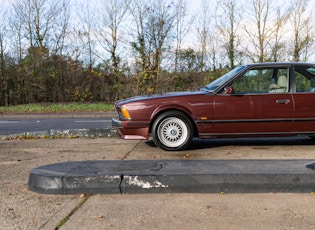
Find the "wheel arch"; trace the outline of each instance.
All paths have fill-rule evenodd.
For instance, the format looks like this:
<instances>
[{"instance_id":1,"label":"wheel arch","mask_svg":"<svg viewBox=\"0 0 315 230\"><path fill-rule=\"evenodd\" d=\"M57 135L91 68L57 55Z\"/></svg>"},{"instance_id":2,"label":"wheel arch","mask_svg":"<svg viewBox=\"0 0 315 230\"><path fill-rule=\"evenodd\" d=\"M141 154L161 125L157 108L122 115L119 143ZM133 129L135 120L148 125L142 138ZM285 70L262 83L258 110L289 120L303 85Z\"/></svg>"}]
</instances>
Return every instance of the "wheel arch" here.
<instances>
[{"instance_id":1,"label":"wheel arch","mask_svg":"<svg viewBox=\"0 0 315 230\"><path fill-rule=\"evenodd\" d=\"M152 130L152 126L155 120L162 114L166 112L173 111L177 111L182 113L190 120L193 127L193 136L196 137L198 136L198 130L195 122L193 118L194 116L189 112L185 109L180 108L176 107L177 108L171 107L166 107L168 108L163 108L158 110L153 113L154 114L151 118L149 130L149 132L150 134Z\"/></svg>"}]
</instances>

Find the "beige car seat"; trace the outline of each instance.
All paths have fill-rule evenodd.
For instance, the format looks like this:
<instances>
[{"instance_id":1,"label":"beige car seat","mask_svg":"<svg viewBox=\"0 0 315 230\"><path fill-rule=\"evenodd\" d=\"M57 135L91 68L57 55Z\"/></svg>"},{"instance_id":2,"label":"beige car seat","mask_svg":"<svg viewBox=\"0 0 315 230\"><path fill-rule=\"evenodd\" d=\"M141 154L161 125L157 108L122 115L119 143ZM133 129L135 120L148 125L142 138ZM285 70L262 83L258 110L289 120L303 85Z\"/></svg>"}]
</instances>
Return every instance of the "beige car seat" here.
<instances>
[{"instance_id":1,"label":"beige car seat","mask_svg":"<svg viewBox=\"0 0 315 230\"><path fill-rule=\"evenodd\" d=\"M269 92L271 93L280 92L287 92L288 86L288 84L287 77L283 75L282 75L278 77L277 84L271 84L269 88L270 88Z\"/></svg>"}]
</instances>

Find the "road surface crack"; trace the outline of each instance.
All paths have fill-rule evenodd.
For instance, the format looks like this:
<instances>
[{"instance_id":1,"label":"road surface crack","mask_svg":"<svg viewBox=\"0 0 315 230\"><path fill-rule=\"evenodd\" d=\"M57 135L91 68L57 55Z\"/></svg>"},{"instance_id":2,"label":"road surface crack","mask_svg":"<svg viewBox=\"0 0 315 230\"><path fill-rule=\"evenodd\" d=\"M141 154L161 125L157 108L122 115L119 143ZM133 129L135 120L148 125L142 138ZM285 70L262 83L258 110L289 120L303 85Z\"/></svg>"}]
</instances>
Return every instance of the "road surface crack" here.
<instances>
[{"instance_id":1,"label":"road surface crack","mask_svg":"<svg viewBox=\"0 0 315 230\"><path fill-rule=\"evenodd\" d=\"M142 143L142 141L139 141L132 149L123 156L121 160L123 160L127 159L128 156L132 153L135 148L137 148L140 143Z\"/></svg>"}]
</instances>

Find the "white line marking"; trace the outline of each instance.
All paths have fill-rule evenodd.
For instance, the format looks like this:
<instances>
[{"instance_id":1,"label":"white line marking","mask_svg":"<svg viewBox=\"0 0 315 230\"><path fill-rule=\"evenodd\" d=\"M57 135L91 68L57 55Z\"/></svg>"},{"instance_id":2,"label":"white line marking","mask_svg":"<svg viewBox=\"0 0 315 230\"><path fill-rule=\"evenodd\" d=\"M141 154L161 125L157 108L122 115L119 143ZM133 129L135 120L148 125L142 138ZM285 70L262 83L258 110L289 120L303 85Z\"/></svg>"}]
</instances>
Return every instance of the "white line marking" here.
<instances>
[{"instance_id":1,"label":"white line marking","mask_svg":"<svg viewBox=\"0 0 315 230\"><path fill-rule=\"evenodd\" d=\"M9 124L18 123L18 121L0 121L0 124Z\"/></svg>"}]
</instances>

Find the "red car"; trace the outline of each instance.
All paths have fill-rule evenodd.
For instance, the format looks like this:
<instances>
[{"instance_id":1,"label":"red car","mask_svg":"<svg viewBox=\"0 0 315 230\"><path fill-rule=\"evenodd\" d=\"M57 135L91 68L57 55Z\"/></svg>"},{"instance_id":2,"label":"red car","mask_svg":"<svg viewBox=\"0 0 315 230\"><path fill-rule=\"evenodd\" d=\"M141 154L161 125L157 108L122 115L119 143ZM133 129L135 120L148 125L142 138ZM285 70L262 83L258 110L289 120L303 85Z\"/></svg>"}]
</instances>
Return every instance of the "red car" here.
<instances>
[{"instance_id":1,"label":"red car","mask_svg":"<svg viewBox=\"0 0 315 230\"><path fill-rule=\"evenodd\" d=\"M302 135L315 136L315 65L307 63L260 63L243 65L238 67L197 91L191 92L178 92L134 97L114 102L120 118L111 120L113 127L117 127L120 137L124 139L148 139L150 132L155 144L165 150L183 150L189 145L194 137L201 138L232 137L275 136Z\"/></svg>"}]
</instances>

